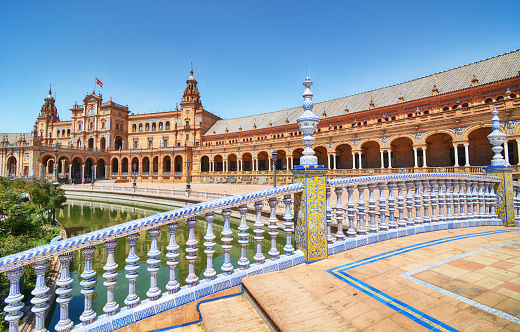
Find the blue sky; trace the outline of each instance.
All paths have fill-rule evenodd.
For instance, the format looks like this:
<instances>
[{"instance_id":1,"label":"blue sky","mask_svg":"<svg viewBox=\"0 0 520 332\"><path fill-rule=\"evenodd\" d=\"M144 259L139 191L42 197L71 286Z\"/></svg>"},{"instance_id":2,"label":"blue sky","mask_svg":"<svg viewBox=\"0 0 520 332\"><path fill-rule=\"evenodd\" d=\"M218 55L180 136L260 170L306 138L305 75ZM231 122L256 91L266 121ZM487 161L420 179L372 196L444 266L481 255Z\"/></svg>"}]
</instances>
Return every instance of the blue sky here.
<instances>
[{"instance_id":1,"label":"blue sky","mask_svg":"<svg viewBox=\"0 0 520 332\"><path fill-rule=\"evenodd\" d=\"M96 76L105 84L101 90L105 100L112 96L115 103L126 104L136 114L174 109L180 101L192 61L204 108L227 119L299 106L302 102L303 82L310 70L315 103L398 83L442 71L520 48L520 17L513 6L485 1L174 1L0 1L0 114L2 118L0 132L30 132L52 82L60 119L68 121L75 100L79 102L93 90Z\"/></svg>"}]
</instances>

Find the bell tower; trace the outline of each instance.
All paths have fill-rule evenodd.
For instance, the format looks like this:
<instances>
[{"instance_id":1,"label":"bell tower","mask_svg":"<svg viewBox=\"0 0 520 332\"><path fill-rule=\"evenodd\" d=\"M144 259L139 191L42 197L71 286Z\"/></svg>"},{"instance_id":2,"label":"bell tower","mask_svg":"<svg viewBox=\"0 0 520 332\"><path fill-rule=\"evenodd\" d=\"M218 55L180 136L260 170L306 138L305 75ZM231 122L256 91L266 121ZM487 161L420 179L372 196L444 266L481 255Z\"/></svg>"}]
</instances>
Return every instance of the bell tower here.
<instances>
[{"instance_id":1,"label":"bell tower","mask_svg":"<svg viewBox=\"0 0 520 332\"><path fill-rule=\"evenodd\" d=\"M191 68L190 75L186 82L187 84L186 88L183 95L183 99L181 103L181 107L185 105L191 105L195 104L200 105L200 95L199 91L197 87L197 82L194 77L193 74L193 68Z\"/></svg>"},{"instance_id":2,"label":"bell tower","mask_svg":"<svg viewBox=\"0 0 520 332\"><path fill-rule=\"evenodd\" d=\"M41 138L43 143L52 143L52 136L53 124L60 121L56 106L55 105L55 99L53 98L51 88L49 88L49 95L44 99L45 103L41 108L40 113L37 119L36 130L36 135Z\"/></svg>"}]
</instances>

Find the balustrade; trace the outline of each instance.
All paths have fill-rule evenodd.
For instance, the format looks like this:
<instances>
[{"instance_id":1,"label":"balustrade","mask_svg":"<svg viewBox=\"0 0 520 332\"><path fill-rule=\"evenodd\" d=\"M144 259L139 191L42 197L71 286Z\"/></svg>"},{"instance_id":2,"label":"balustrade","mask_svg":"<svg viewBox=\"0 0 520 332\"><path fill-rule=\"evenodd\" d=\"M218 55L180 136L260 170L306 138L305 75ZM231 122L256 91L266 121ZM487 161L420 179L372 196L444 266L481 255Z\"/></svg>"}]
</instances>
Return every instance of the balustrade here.
<instances>
[{"instance_id":1,"label":"balustrade","mask_svg":"<svg viewBox=\"0 0 520 332\"><path fill-rule=\"evenodd\" d=\"M43 324L43 314L49 307L49 287L45 286L44 275L49 257L58 256L62 268L57 289L60 319L54 329L58 331L69 331L77 324L88 326L98 321L93 305L97 273L93 268L95 245L104 243L106 252L103 278L107 291L106 303L103 308L105 319L121 312L115 298L115 289L122 289L116 280L118 267L114 259L118 238L126 237L128 244L125 270L128 283L128 295L124 301L128 309L139 308L141 304L136 292L136 281L139 276L139 258L137 248L140 231L147 231L151 240L147 256L150 286L147 292L148 304L153 301L164 301L184 289L198 287L200 273L195 271L195 263L200 244L208 258L203 274L205 278L200 287L222 280L216 273L214 256L217 245L213 231L215 212L220 210L224 221L221 247L225 258L220 268L223 275L232 278L240 274L244 276L252 269L257 269L298 253L292 245L294 229L292 206L292 195L303 190L303 184L292 184L258 192L227 197L148 217L40 247L16 255L0 258L0 272L5 272L10 283L6 309L10 331L17 331L23 305L19 282L24 266L34 263L37 280L31 301L36 318L35 326L37 331L45 331ZM495 213L495 186L497 178L475 175L424 173L337 179L327 180L326 203L327 241L330 246L349 241L356 237L372 237L378 233L401 233L400 229L412 227L422 231L423 226L462 222L474 225L486 224L486 220L497 220ZM84 309L79 322L73 322L69 316L69 303L72 298L72 281L69 268L74 250L80 250L85 259L81 283L84 300ZM157 243L161 225L166 225L169 233L169 242L165 253L168 260L161 264L161 252ZM195 239L197 216L204 216L206 227L203 245ZM246 221L249 204L253 204L256 216L252 229L254 236L252 245L249 240L251 230ZM279 235L278 228L283 228L285 233L284 256L277 250L276 240ZM160 286L156 276L163 267L169 270L169 279L166 285ZM515 183L515 213L520 216L520 185ZM184 281L180 280L177 271L181 262L188 267L188 275ZM240 216L240 225L233 225L230 221L232 208L238 209ZM262 212L266 199L270 212L267 228L262 218ZM263 249L264 227L269 230L270 246ZM178 242L182 238L187 248L182 262ZM179 222L186 222L188 234L178 234ZM254 247L254 264L246 256L248 246ZM238 247L233 247L233 233L238 235ZM342 197L346 194L346 206L343 206ZM166 288L167 292L163 294L159 286ZM345 239L344 227L348 227ZM270 255L267 261L264 254ZM337 229L333 231L335 221Z\"/></svg>"}]
</instances>

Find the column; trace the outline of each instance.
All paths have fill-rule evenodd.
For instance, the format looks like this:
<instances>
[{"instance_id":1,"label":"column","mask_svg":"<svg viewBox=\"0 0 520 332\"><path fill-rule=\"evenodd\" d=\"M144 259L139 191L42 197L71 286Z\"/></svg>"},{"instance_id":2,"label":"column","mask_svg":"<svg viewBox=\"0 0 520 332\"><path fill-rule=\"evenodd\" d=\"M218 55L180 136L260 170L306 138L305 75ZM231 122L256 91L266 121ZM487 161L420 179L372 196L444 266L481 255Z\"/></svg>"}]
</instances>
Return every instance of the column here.
<instances>
[{"instance_id":1,"label":"column","mask_svg":"<svg viewBox=\"0 0 520 332\"><path fill-rule=\"evenodd\" d=\"M388 168L392 168L392 164L391 162L392 158L391 153L391 149L390 149L386 152L388 152L388 164L389 164Z\"/></svg>"},{"instance_id":2,"label":"column","mask_svg":"<svg viewBox=\"0 0 520 332\"><path fill-rule=\"evenodd\" d=\"M105 166L105 179L108 179L109 177L108 170L109 172L108 167L109 166ZM162 167L160 170L162 171Z\"/></svg>"},{"instance_id":3,"label":"column","mask_svg":"<svg viewBox=\"0 0 520 332\"><path fill-rule=\"evenodd\" d=\"M352 169L356 169L355 163L356 159L356 157L355 152L352 152L352 158L353 156L352 160L353 162Z\"/></svg>"},{"instance_id":4,"label":"column","mask_svg":"<svg viewBox=\"0 0 520 332\"><path fill-rule=\"evenodd\" d=\"M290 168L290 157L288 156L286 156L286 170L288 170L292 168L291 166Z\"/></svg>"},{"instance_id":5,"label":"column","mask_svg":"<svg viewBox=\"0 0 520 332\"><path fill-rule=\"evenodd\" d=\"M93 167L93 171L92 178L94 181L97 177L96 176L97 170L97 166L95 165Z\"/></svg>"},{"instance_id":6,"label":"column","mask_svg":"<svg viewBox=\"0 0 520 332\"><path fill-rule=\"evenodd\" d=\"M504 142L504 153L506 164L506 166L510 166L509 158L508 143L506 139Z\"/></svg>"},{"instance_id":7,"label":"column","mask_svg":"<svg viewBox=\"0 0 520 332\"><path fill-rule=\"evenodd\" d=\"M291 162L290 166L291 165L290 169L293 169L294 167L294 165L293 156L290 157ZM519 159L519 164L520 162L520 157ZM520 149L518 150L519 152L520 150ZM520 146L520 143L519 144Z\"/></svg>"},{"instance_id":8,"label":"column","mask_svg":"<svg viewBox=\"0 0 520 332\"><path fill-rule=\"evenodd\" d=\"M519 157L518 158L517 166L518 165L520 165L520 139L516 139L517 145L517 153Z\"/></svg>"},{"instance_id":9,"label":"column","mask_svg":"<svg viewBox=\"0 0 520 332\"><path fill-rule=\"evenodd\" d=\"M85 165L81 165L81 182L84 183L85 181L84 177Z\"/></svg>"},{"instance_id":10,"label":"column","mask_svg":"<svg viewBox=\"0 0 520 332\"><path fill-rule=\"evenodd\" d=\"M330 160L331 155L329 152L327 155L327 168L330 169L331 169L331 165Z\"/></svg>"},{"instance_id":11,"label":"column","mask_svg":"<svg viewBox=\"0 0 520 332\"><path fill-rule=\"evenodd\" d=\"M386 168L384 166L384 154L383 156L384 152L381 150L380 149L381 161L381 167L382 169Z\"/></svg>"},{"instance_id":12,"label":"column","mask_svg":"<svg viewBox=\"0 0 520 332\"><path fill-rule=\"evenodd\" d=\"M418 166L417 148L415 147L413 148L414 154L414 167L417 168Z\"/></svg>"},{"instance_id":13,"label":"column","mask_svg":"<svg viewBox=\"0 0 520 332\"><path fill-rule=\"evenodd\" d=\"M65 170L65 164L66 160L64 159L62 159L61 162L61 174L59 175L64 176Z\"/></svg>"},{"instance_id":14,"label":"column","mask_svg":"<svg viewBox=\"0 0 520 332\"><path fill-rule=\"evenodd\" d=\"M272 158L268 158L267 162L268 160L268 166L269 166L268 170L271 171L272 170L271 167L272 162Z\"/></svg>"},{"instance_id":15,"label":"column","mask_svg":"<svg viewBox=\"0 0 520 332\"><path fill-rule=\"evenodd\" d=\"M425 145L423 148L422 146L423 162L423 166L424 168L427 167L426 156L426 151L427 147Z\"/></svg>"},{"instance_id":16,"label":"column","mask_svg":"<svg viewBox=\"0 0 520 332\"><path fill-rule=\"evenodd\" d=\"M470 166L469 157L469 143L464 143L465 151L465 155L466 161L465 166L468 167Z\"/></svg>"},{"instance_id":17,"label":"column","mask_svg":"<svg viewBox=\"0 0 520 332\"><path fill-rule=\"evenodd\" d=\"M39 174L41 178L45 177L45 175L43 171L43 164L41 163L39 163Z\"/></svg>"},{"instance_id":18,"label":"column","mask_svg":"<svg viewBox=\"0 0 520 332\"><path fill-rule=\"evenodd\" d=\"M363 169L362 164L362 152L360 151L358 151L359 168L359 169Z\"/></svg>"},{"instance_id":19,"label":"column","mask_svg":"<svg viewBox=\"0 0 520 332\"><path fill-rule=\"evenodd\" d=\"M453 143L455 144L453 144L454 150L454 154L455 162L454 166L457 167L459 167L458 158L459 160L458 153L458 144Z\"/></svg>"},{"instance_id":20,"label":"column","mask_svg":"<svg viewBox=\"0 0 520 332\"><path fill-rule=\"evenodd\" d=\"M333 169L336 170L337 168L337 162L336 153L333 153Z\"/></svg>"}]
</instances>

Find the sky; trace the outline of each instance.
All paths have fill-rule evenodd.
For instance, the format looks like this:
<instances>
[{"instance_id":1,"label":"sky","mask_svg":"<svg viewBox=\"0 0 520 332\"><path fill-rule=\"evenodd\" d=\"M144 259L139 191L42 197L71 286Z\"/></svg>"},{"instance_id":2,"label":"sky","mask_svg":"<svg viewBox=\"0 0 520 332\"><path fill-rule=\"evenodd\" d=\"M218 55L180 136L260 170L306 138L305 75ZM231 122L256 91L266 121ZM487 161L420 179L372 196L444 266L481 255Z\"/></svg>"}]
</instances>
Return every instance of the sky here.
<instances>
[{"instance_id":1,"label":"sky","mask_svg":"<svg viewBox=\"0 0 520 332\"><path fill-rule=\"evenodd\" d=\"M325 101L422 77L515 50L520 48L520 17L514 6L488 1L259 1L120 1L42 1L38 0L10 1L0 1L0 132L30 132L51 85L61 120L71 120L71 106L96 88L106 101L111 95L114 102L125 105L135 114L172 110L181 99L192 63L204 108L226 119L292 108L302 105L303 82L309 74L313 83L314 102ZM96 76L103 84L102 89L95 85Z\"/></svg>"}]
</instances>

